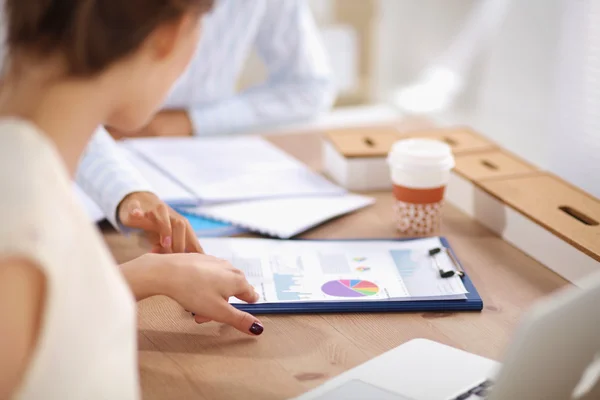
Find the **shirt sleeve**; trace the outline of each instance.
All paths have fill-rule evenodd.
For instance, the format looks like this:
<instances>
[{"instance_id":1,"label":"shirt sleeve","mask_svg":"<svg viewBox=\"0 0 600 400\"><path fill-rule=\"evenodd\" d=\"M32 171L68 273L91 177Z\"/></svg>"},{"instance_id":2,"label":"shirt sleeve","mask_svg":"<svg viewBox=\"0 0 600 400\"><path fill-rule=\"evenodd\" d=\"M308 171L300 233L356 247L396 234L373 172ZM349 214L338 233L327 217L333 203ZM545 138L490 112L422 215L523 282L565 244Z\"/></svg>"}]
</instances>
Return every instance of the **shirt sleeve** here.
<instances>
[{"instance_id":1,"label":"shirt sleeve","mask_svg":"<svg viewBox=\"0 0 600 400\"><path fill-rule=\"evenodd\" d=\"M218 133L233 133L244 130L293 122L313 118L330 109L335 99L335 85L320 34L307 3L303 0L269 0L257 36L255 46L268 71L267 80L261 84L243 91L232 97L211 105L189 110L196 135L210 135Z\"/></svg>"},{"instance_id":2,"label":"shirt sleeve","mask_svg":"<svg viewBox=\"0 0 600 400\"><path fill-rule=\"evenodd\" d=\"M76 176L76 182L79 186L99 207L113 226L122 231L128 230L118 221L118 206L127 195L137 192L152 192L151 188L138 171L128 161L112 138L104 128L99 128L92 138L82 157Z\"/></svg>"}]
</instances>

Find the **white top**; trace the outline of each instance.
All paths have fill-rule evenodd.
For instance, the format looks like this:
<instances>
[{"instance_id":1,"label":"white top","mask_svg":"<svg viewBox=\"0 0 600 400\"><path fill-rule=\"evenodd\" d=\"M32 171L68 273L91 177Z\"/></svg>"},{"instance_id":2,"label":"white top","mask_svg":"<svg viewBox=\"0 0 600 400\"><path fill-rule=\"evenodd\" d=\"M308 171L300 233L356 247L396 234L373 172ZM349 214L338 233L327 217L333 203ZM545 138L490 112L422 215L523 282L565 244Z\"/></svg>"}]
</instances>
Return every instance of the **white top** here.
<instances>
[{"instance_id":1,"label":"white top","mask_svg":"<svg viewBox=\"0 0 600 400\"><path fill-rule=\"evenodd\" d=\"M164 108L182 108L188 110L197 136L242 132L310 118L330 109L335 99L335 85L327 54L311 11L306 0L217 0L211 13L207 14L203 22L201 38L195 55L187 71L176 84L165 103ZM248 59L254 53L259 57L266 70L266 80L255 86L238 91L237 85Z\"/></svg>"},{"instance_id":2,"label":"white top","mask_svg":"<svg viewBox=\"0 0 600 400\"><path fill-rule=\"evenodd\" d=\"M136 399L140 397L137 370L135 303L127 285L99 235L77 202L65 167L52 143L33 126L23 121L0 119L0 222L0 255L16 255L26 257L36 263L45 275L47 295L41 328L34 353L23 381L16 395L16 399Z\"/></svg>"},{"instance_id":3,"label":"white top","mask_svg":"<svg viewBox=\"0 0 600 400\"><path fill-rule=\"evenodd\" d=\"M104 128L99 128L88 145L76 174L75 179L80 188L103 213L113 226L125 231L124 227L120 224L117 218L117 210L119 205L126 196L135 192L151 192L155 189L145 180L139 172L122 153L119 147Z\"/></svg>"}]
</instances>

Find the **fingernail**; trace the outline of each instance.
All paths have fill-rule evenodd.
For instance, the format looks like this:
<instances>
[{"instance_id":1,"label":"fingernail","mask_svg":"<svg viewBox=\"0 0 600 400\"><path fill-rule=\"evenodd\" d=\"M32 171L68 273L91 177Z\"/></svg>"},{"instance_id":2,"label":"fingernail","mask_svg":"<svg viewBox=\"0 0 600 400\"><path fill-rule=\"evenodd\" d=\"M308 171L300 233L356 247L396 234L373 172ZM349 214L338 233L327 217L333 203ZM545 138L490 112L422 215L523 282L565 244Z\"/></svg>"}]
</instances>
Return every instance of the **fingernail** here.
<instances>
[{"instance_id":1,"label":"fingernail","mask_svg":"<svg viewBox=\"0 0 600 400\"><path fill-rule=\"evenodd\" d=\"M172 241L171 237L164 237L162 245L166 248L171 247Z\"/></svg>"},{"instance_id":2,"label":"fingernail","mask_svg":"<svg viewBox=\"0 0 600 400\"><path fill-rule=\"evenodd\" d=\"M249 332L257 336L262 334L264 330L264 327L260 324L256 322L254 323L253 323L249 330Z\"/></svg>"},{"instance_id":3,"label":"fingernail","mask_svg":"<svg viewBox=\"0 0 600 400\"><path fill-rule=\"evenodd\" d=\"M135 209L132 211L132 215L138 217L143 216L144 214L142 210L140 209Z\"/></svg>"}]
</instances>

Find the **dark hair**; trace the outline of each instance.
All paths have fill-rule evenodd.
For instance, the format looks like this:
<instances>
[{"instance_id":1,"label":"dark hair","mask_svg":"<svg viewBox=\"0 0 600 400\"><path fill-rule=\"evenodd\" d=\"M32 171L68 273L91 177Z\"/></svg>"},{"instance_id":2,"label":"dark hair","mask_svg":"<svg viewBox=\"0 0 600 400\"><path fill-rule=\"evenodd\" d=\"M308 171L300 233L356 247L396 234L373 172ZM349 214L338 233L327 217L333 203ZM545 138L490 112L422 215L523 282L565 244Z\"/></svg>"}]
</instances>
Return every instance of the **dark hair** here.
<instances>
[{"instance_id":1,"label":"dark hair","mask_svg":"<svg viewBox=\"0 0 600 400\"><path fill-rule=\"evenodd\" d=\"M200 14L209 12L215 0L5 0L5 21L8 27L6 40L10 57L22 52L36 56L45 56L59 52L65 59L69 74L77 76L89 76L97 73L136 50L160 24L173 21L191 10Z\"/></svg>"}]
</instances>

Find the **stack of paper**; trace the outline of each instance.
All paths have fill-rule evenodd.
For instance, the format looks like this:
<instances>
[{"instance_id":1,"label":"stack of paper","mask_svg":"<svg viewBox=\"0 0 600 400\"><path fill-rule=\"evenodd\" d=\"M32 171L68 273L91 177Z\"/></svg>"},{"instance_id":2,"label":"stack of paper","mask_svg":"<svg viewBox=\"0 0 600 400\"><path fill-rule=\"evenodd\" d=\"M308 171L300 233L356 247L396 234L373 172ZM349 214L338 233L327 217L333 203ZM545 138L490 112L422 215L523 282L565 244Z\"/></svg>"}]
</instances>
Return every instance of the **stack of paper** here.
<instances>
[{"instance_id":1,"label":"stack of paper","mask_svg":"<svg viewBox=\"0 0 600 400\"><path fill-rule=\"evenodd\" d=\"M434 261L429 254L430 249L444 247L439 237L407 241L381 240L347 241L279 241L260 239L227 239L215 240L207 239L202 242L204 250L213 255L230 261L233 265L242 271L261 297L257 305L268 303L361 302L405 301L464 300L468 291L458 275L448 278L441 278L437 266L445 270L456 270L456 266L445 252L440 253ZM237 304L241 302L236 299L230 299Z\"/></svg>"},{"instance_id":2,"label":"stack of paper","mask_svg":"<svg viewBox=\"0 0 600 400\"><path fill-rule=\"evenodd\" d=\"M335 185L309 169L301 163L261 138L255 137L236 137L234 138L212 138L200 139L178 138L158 138L129 140L122 143L123 147L152 166L164 176L177 183L179 187L202 203L218 203L236 201L295 196L328 195L340 195L345 193L345 189ZM158 179L144 167L142 173L148 173L151 183ZM175 192L169 187L168 197L174 197ZM167 187L161 182L157 187L166 191ZM182 194L185 200L189 199Z\"/></svg>"},{"instance_id":3,"label":"stack of paper","mask_svg":"<svg viewBox=\"0 0 600 400\"><path fill-rule=\"evenodd\" d=\"M196 195L189 191L176 180L172 179L169 175L165 174L152 163L136 153L128 150L125 148L121 148L122 153L124 158L128 160L140 173L153 189L154 193L158 195L162 200L173 206L177 206L198 204L199 200Z\"/></svg>"},{"instance_id":4,"label":"stack of paper","mask_svg":"<svg viewBox=\"0 0 600 400\"><path fill-rule=\"evenodd\" d=\"M355 211L374 203L371 198L349 194L345 189L332 183L306 166L261 138L253 137L237 137L233 138L168 138L132 139L121 143L121 151L138 169L164 201L194 215L224 222L267 235L282 238L290 238L335 217Z\"/></svg>"}]
</instances>

